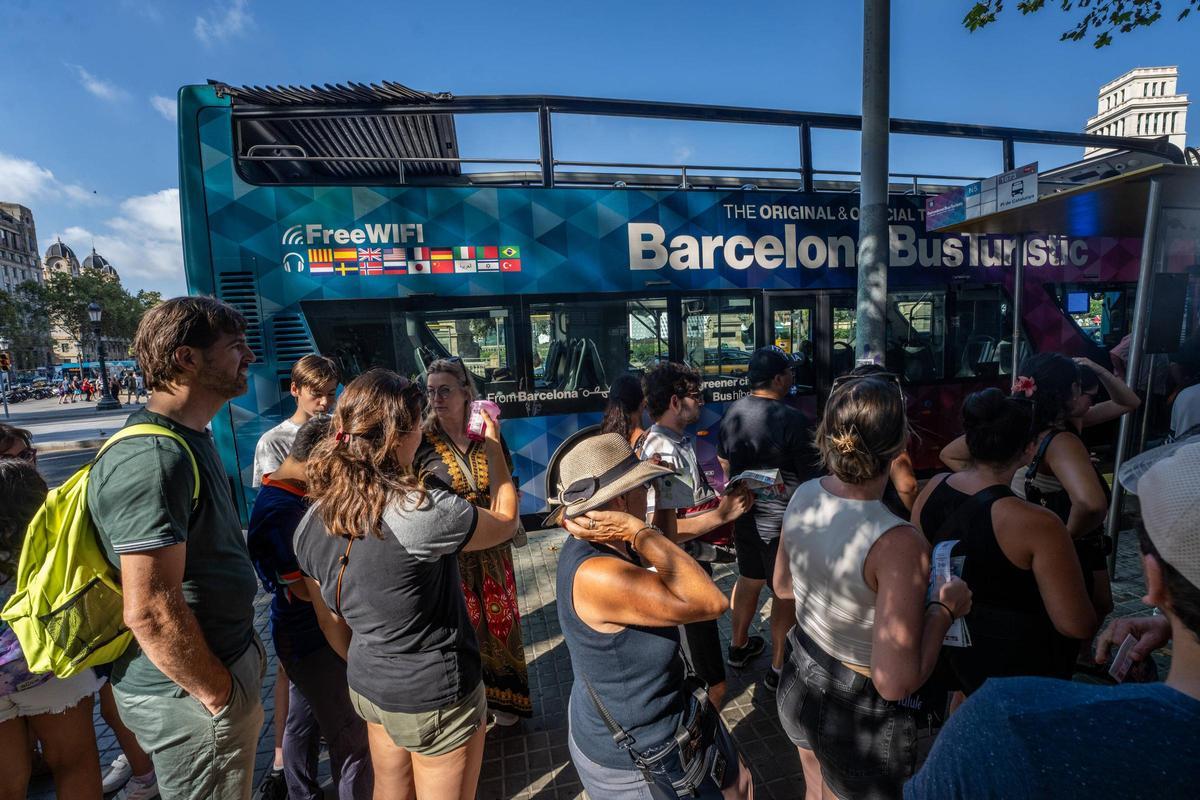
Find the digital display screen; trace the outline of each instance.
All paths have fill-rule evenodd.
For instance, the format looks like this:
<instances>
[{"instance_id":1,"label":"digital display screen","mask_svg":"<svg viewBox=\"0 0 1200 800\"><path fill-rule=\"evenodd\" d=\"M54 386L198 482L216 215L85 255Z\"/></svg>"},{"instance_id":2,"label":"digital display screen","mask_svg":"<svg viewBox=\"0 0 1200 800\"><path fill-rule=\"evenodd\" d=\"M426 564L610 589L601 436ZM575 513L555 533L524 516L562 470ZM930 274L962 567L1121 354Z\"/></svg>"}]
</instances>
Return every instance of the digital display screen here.
<instances>
[{"instance_id":1,"label":"digital display screen","mask_svg":"<svg viewBox=\"0 0 1200 800\"><path fill-rule=\"evenodd\" d=\"M1090 298L1088 292L1069 292L1066 297L1066 312L1072 314L1083 314L1088 312L1090 308Z\"/></svg>"}]
</instances>

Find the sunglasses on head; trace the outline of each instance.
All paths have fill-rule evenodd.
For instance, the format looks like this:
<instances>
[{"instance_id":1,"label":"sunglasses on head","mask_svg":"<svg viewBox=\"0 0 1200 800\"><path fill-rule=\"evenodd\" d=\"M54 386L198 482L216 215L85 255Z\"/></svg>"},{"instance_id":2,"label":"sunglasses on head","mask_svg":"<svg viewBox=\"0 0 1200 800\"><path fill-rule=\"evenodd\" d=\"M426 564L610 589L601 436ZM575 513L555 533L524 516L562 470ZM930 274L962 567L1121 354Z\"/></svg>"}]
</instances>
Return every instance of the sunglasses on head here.
<instances>
[{"instance_id":1,"label":"sunglasses on head","mask_svg":"<svg viewBox=\"0 0 1200 800\"><path fill-rule=\"evenodd\" d=\"M893 383L899 391L903 391L900 377L897 374L889 372L877 372L863 375L846 374L834 379L831 389L831 393L836 391L843 386L855 382L873 378Z\"/></svg>"}]
</instances>

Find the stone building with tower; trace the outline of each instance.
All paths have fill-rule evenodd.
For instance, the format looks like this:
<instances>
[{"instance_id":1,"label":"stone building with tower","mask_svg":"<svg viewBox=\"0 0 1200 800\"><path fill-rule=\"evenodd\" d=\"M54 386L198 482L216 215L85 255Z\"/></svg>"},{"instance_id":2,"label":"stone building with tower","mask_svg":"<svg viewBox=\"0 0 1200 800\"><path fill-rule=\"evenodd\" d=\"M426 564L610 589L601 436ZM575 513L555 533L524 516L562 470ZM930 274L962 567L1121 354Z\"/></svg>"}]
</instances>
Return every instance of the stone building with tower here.
<instances>
[{"instance_id":1,"label":"stone building with tower","mask_svg":"<svg viewBox=\"0 0 1200 800\"><path fill-rule=\"evenodd\" d=\"M1097 114L1087 120L1085 132L1089 134L1151 138L1167 138L1169 142L1182 150L1186 144L1186 125L1189 102L1187 95L1178 93L1178 68L1174 66L1136 67L1099 88ZM1085 158L1098 157L1112 153L1112 149L1086 148Z\"/></svg>"},{"instance_id":2,"label":"stone building with tower","mask_svg":"<svg viewBox=\"0 0 1200 800\"><path fill-rule=\"evenodd\" d=\"M0 202L0 290L12 295L21 284L28 282L41 283L43 276L37 241L36 227L32 211L23 205L14 203ZM40 330L34 320L26 320L29 324L22 335L15 335L11 349L17 371L30 370L48 365L50 354L47 346L48 331ZM11 337L15 332L9 331Z\"/></svg>"},{"instance_id":3,"label":"stone building with tower","mask_svg":"<svg viewBox=\"0 0 1200 800\"><path fill-rule=\"evenodd\" d=\"M48 248L43 259L43 280L49 280L53 273L62 273L77 276L88 270L95 270L108 279L120 283L120 275L108 260L93 249L81 262L70 247L59 239ZM95 345L89 334L86 341L79 341L78 331L71 331L53 325L50 334L52 345L51 361L56 368L61 368L65 365L75 366L81 361L89 363L96 361ZM130 342L105 336L105 349L113 360L123 357Z\"/></svg>"}]
</instances>

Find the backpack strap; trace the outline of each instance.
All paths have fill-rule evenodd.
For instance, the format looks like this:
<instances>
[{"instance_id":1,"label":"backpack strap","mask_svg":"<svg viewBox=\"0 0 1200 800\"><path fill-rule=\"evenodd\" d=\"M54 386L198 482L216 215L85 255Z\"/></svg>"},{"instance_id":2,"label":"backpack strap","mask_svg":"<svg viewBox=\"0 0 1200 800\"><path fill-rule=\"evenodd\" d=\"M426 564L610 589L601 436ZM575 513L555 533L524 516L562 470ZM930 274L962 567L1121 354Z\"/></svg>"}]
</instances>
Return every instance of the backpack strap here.
<instances>
[{"instance_id":1,"label":"backpack strap","mask_svg":"<svg viewBox=\"0 0 1200 800\"><path fill-rule=\"evenodd\" d=\"M109 438L102 446L92 462L92 467L96 464L102 455L114 444L124 439L142 436L159 436L171 439L180 445L187 454L192 467L194 481L192 497L193 508L199 502L200 476L198 465L195 456L187 442L179 434L164 426L151 423L140 423L123 428Z\"/></svg>"}]
</instances>

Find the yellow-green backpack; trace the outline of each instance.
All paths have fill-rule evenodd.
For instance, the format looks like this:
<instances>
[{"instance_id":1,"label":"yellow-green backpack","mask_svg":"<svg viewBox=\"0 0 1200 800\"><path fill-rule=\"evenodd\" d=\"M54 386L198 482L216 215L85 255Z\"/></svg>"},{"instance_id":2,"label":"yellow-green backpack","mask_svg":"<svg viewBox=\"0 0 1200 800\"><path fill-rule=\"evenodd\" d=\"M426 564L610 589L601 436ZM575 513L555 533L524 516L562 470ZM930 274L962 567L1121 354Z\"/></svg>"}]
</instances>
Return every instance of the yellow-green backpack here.
<instances>
[{"instance_id":1,"label":"yellow-green backpack","mask_svg":"<svg viewBox=\"0 0 1200 800\"><path fill-rule=\"evenodd\" d=\"M58 678L68 678L87 668L115 661L126 649L134 637L123 621L123 602L118 575L105 556L87 505L87 488L90 471L105 450L117 442L131 437L151 435L168 437L181 445L191 460L194 479L193 506L198 501L200 480L195 456L181 436L167 428L153 424L135 424L119 431L107 440L94 459L49 494L28 527L15 578L16 588L0 615L14 630L31 673L53 672Z\"/></svg>"}]
</instances>

